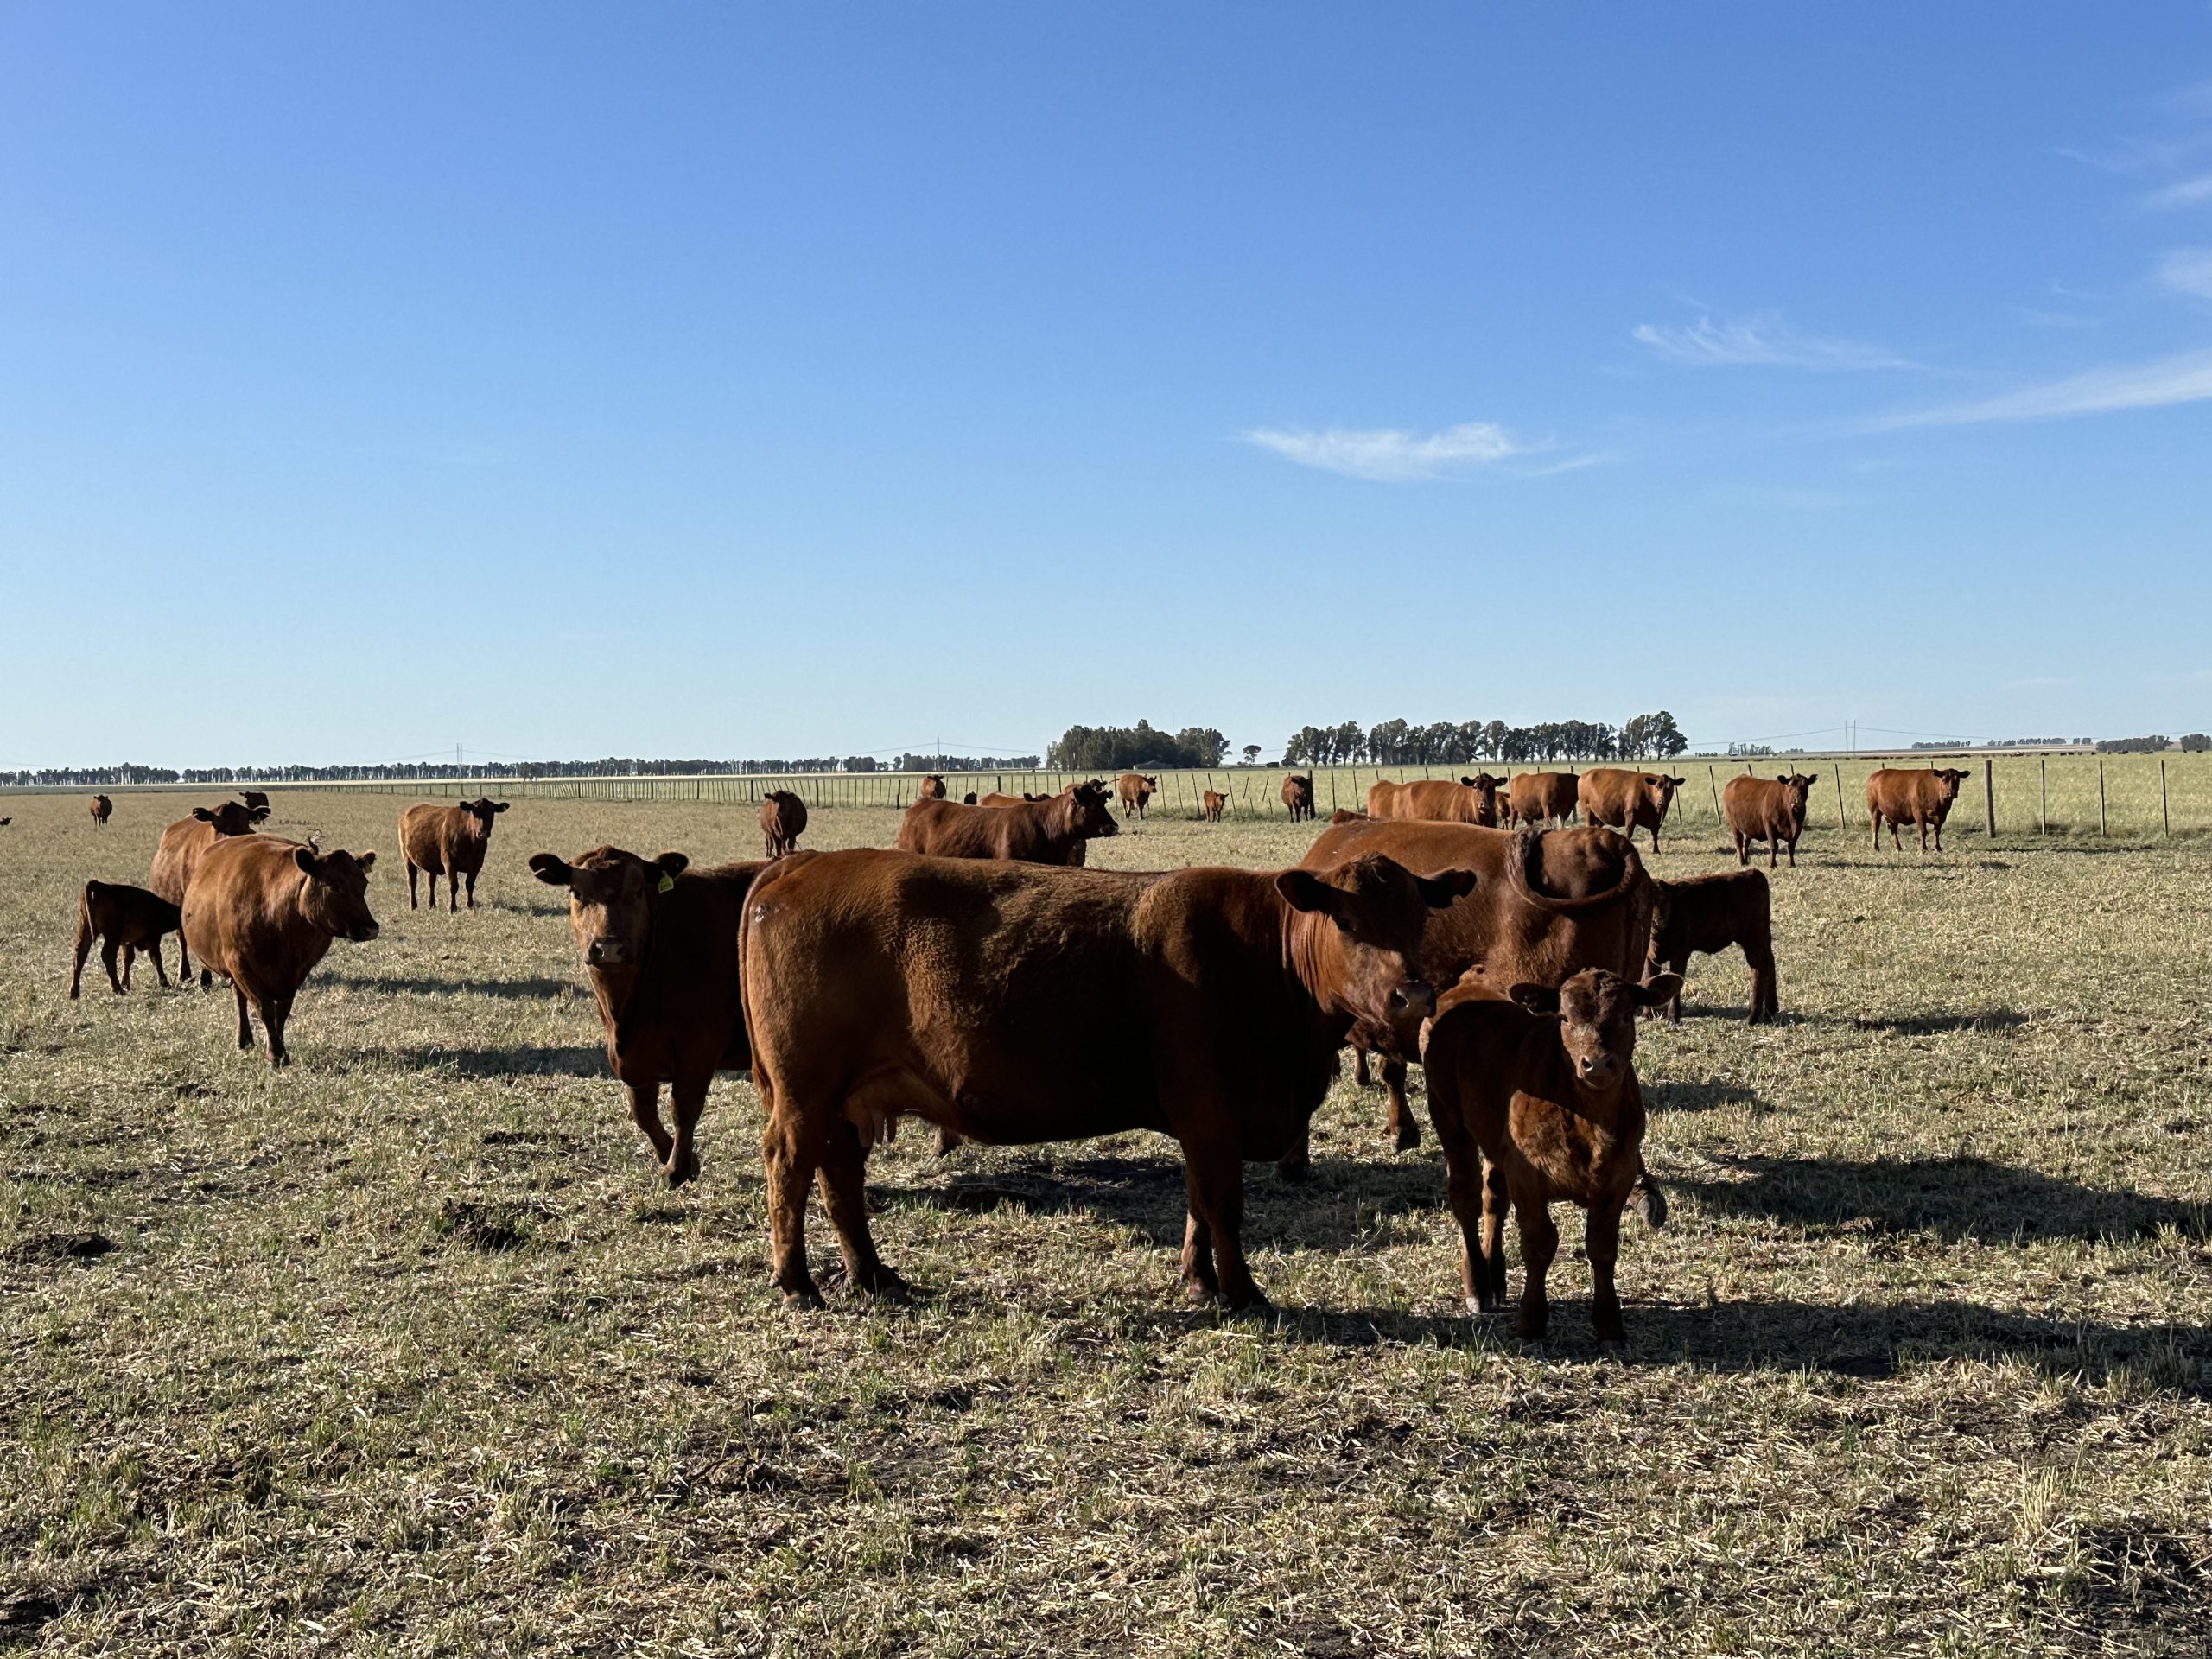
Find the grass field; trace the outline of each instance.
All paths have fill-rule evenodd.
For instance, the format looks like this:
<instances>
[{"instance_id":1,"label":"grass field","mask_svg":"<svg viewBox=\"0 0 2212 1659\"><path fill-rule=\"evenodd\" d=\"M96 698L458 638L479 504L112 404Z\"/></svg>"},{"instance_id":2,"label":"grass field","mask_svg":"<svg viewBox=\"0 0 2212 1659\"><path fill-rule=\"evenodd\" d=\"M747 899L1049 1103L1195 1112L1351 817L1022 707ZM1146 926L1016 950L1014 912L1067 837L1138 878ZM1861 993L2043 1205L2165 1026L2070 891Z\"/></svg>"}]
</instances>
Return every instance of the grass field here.
<instances>
[{"instance_id":1,"label":"grass field","mask_svg":"<svg viewBox=\"0 0 2212 1659\"><path fill-rule=\"evenodd\" d=\"M1962 836L1945 858L1876 856L1820 818L1776 893L1783 1020L1746 1028L1741 961L1698 960L1680 1030L1646 1027L1638 1062L1655 1113L1648 1158L1674 1200L1665 1232L1630 1221L1621 1259L1631 1353L1599 1360L1570 1224L1545 1349L1462 1316L1440 1158L1384 1151L1380 1096L1339 1084L1319 1119L1309 1185L1250 1169L1247 1244L1280 1317L1245 1322L1186 1310L1174 1294L1182 1186L1172 1145L1149 1136L938 1160L912 1128L871 1166L878 1240L918 1302L787 1313L767 1289L754 1096L725 1079L702 1128L703 1182L672 1195L658 1184L610 1077L557 894L527 878L526 855L612 842L711 860L759 852L752 814L728 807L521 801L501 820L474 915L407 911L389 797L276 793L272 830L378 851L376 943L335 947L299 1000L287 1074L232 1048L227 993L105 988L66 1000L76 888L86 877L141 881L161 825L191 803L119 793L115 824L96 835L77 796L10 798L0 932L0 1642L57 1653L1759 1654L2175 1655L2212 1651L2212 954L2205 948L2212 843ZM1158 819L1094 850L1106 866L1294 862L1311 829ZM822 812L807 845L887 844L891 813ZM1711 827L1669 845L1662 874L1723 868Z\"/></svg>"}]
</instances>

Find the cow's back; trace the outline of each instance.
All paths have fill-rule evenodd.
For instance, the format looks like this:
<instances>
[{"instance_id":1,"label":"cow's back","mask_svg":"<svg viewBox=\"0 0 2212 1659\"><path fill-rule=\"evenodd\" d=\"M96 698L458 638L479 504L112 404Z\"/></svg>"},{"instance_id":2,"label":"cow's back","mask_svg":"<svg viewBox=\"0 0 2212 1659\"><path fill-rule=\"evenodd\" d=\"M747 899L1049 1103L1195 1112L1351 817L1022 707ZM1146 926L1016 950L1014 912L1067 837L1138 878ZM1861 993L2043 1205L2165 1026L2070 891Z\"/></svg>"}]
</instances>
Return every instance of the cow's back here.
<instances>
[{"instance_id":1,"label":"cow's back","mask_svg":"<svg viewBox=\"0 0 2212 1659\"><path fill-rule=\"evenodd\" d=\"M1553 772L1527 772L1512 778L1507 793L1514 811L1519 818L1532 823L1549 818L1566 818L1575 810L1579 797L1580 782L1573 774Z\"/></svg>"},{"instance_id":2,"label":"cow's back","mask_svg":"<svg viewBox=\"0 0 2212 1659\"><path fill-rule=\"evenodd\" d=\"M202 820L190 817L172 823L164 830L151 862L148 888L172 904L181 905L201 859L217 839L213 825Z\"/></svg>"},{"instance_id":3,"label":"cow's back","mask_svg":"<svg viewBox=\"0 0 2212 1659\"><path fill-rule=\"evenodd\" d=\"M404 861L434 875L444 874L454 836L452 820L463 816L459 808L422 803L405 809L398 819L398 834Z\"/></svg>"},{"instance_id":4,"label":"cow's back","mask_svg":"<svg viewBox=\"0 0 2212 1659\"><path fill-rule=\"evenodd\" d=\"M1786 786L1780 782L1745 775L1732 779L1722 793L1723 812L1731 830L1763 840L1778 827L1786 836L1796 827L1786 804Z\"/></svg>"},{"instance_id":5,"label":"cow's back","mask_svg":"<svg viewBox=\"0 0 2212 1659\"><path fill-rule=\"evenodd\" d=\"M305 919L298 900L304 877L296 861L302 843L275 836L254 834L219 838L199 859L181 907L185 941L204 967L229 977L257 996L283 995L293 990L328 950L332 936Z\"/></svg>"}]
</instances>

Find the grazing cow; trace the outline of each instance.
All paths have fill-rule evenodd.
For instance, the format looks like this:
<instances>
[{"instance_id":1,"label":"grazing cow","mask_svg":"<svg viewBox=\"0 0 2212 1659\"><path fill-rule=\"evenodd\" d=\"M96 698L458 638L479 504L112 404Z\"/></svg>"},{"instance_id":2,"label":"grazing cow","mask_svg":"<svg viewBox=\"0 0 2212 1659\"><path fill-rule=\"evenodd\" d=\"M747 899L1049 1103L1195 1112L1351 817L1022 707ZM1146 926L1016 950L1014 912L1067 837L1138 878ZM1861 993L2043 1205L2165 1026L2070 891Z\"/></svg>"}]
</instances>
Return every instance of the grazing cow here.
<instances>
[{"instance_id":1,"label":"grazing cow","mask_svg":"<svg viewBox=\"0 0 2212 1659\"><path fill-rule=\"evenodd\" d=\"M1083 784L1047 799L997 806L970 806L943 801L917 801L903 816L897 844L900 850L949 858L999 860L1060 865L1077 863L1087 839L1116 835L1119 830L1103 791Z\"/></svg>"},{"instance_id":2,"label":"grazing cow","mask_svg":"<svg viewBox=\"0 0 2212 1659\"><path fill-rule=\"evenodd\" d=\"M485 862L496 816L508 810L508 804L481 798L448 807L425 803L408 808L398 819L399 838L407 868L410 909L416 907L417 871L429 875L429 906L435 910L436 882L442 874L448 883L448 910L458 907L460 893L465 880L467 907L474 908L474 884Z\"/></svg>"},{"instance_id":3,"label":"grazing cow","mask_svg":"<svg viewBox=\"0 0 2212 1659\"><path fill-rule=\"evenodd\" d=\"M983 1143L1034 1145L1149 1128L1174 1136L1183 1146L1189 1210L1181 1275L1190 1295L1264 1307L1242 1250L1243 1160L1276 1156L1297 1140L1326 1090L1344 1034L1356 1021L1413 1033L1433 1003L1415 969L1427 912L1469 890L1467 872L1423 880L1386 858L1358 859L1332 873L1194 868L1163 873L1056 872L857 849L778 864L756 884L741 938L747 1028L763 1108L772 1281L791 1302L820 1304L802 1236L810 1183L817 1172L853 1287L896 1295L904 1287L876 1255L863 1185L866 1154L909 1115Z\"/></svg>"},{"instance_id":4,"label":"grazing cow","mask_svg":"<svg viewBox=\"0 0 2212 1659\"><path fill-rule=\"evenodd\" d=\"M1778 994L1772 938L1770 886L1765 874L1750 869L1681 880L1656 882L1651 932L1644 978L1649 982L1663 968L1680 979L1693 953L1718 954L1734 945L1741 948L1751 974L1749 1022L1760 1023L1779 1014ZM1666 1003L1665 1013L1671 1022L1681 1022L1680 991Z\"/></svg>"},{"instance_id":5,"label":"grazing cow","mask_svg":"<svg viewBox=\"0 0 2212 1659\"><path fill-rule=\"evenodd\" d=\"M1777 847L1787 845L1789 866L1795 868L1795 848L1803 830L1812 787L1819 774L1792 773L1770 781L1750 776L1733 777L1722 793L1722 810L1735 843L1740 866L1749 864L1752 842L1764 840L1768 845L1770 869L1776 867Z\"/></svg>"},{"instance_id":6,"label":"grazing cow","mask_svg":"<svg viewBox=\"0 0 2212 1659\"><path fill-rule=\"evenodd\" d=\"M1583 968L1602 967L1625 978L1636 978L1647 957L1652 886L1631 843L1600 829L1508 832L1465 825L1399 820L1377 820L1333 827L1317 838L1302 867L1323 871L1359 856L1381 853L1422 875L1459 868L1476 870L1482 879L1473 893L1430 923L1424 946L1423 975L1433 984L1452 984L1473 969L1499 990L1523 982L1556 986ZM1388 1033L1354 1028L1356 1076L1364 1072L1363 1050L1381 1056L1392 1142L1402 1151L1419 1145L1419 1127L1405 1100L1407 1069L1416 1051ZM1295 1175L1305 1162L1304 1149L1285 1161L1284 1173Z\"/></svg>"},{"instance_id":7,"label":"grazing cow","mask_svg":"<svg viewBox=\"0 0 2212 1659\"><path fill-rule=\"evenodd\" d=\"M759 818L764 836L766 856L772 860L798 850L798 839L806 827L808 817L806 804L797 793L781 789L769 791L763 798Z\"/></svg>"},{"instance_id":8,"label":"grazing cow","mask_svg":"<svg viewBox=\"0 0 2212 1659\"><path fill-rule=\"evenodd\" d=\"M1901 851L1898 827L1910 823L1918 826L1922 852L1928 851L1929 829L1934 827L1936 851L1942 852L1942 828L1968 772L1959 769L1884 769L1874 772L1866 783L1866 799L1872 826L1872 848L1878 852L1880 830L1886 820L1891 830L1893 849Z\"/></svg>"},{"instance_id":9,"label":"grazing cow","mask_svg":"<svg viewBox=\"0 0 2212 1659\"><path fill-rule=\"evenodd\" d=\"M1205 822L1220 823L1230 804L1230 797L1224 792L1208 789L1202 792L1202 816Z\"/></svg>"},{"instance_id":10,"label":"grazing cow","mask_svg":"<svg viewBox=\"0 0 2212 1659\"><path fill-rule=\"evenodd\" d=\"M1428 779L1402 783L1379 781L1370 788L1367 799L1367 817L1376 819L1402 819L1468 823L1496 828L1498 823L1498 790L1504 781L1484 772L1453 782L1448 779Z\"/></svg>"},{"instance_id":11,"label":"grazing cow","mask_svg":"<svg viewBox=\"0 0 2212 1659\"><path fill-rule=\"evenodd\" d=\"M942 799L946 797L947 791L944 777L935 774L925 775L920 783L918 799Z\"/></svg>"},{"instance_id":12,"label":"grazing cow","mask_svg":"<svg viewBox=\"0 0 2212 1659\"><path fill-rule=\"evenodd\" d=\"M652 861L604 845L569 861L546 851L532 855L528 864L541 882L569 889L571 927L601 1017L611 1068L626 1091L632 1118L648 1140L670 1186L679 1186L700 1173L694 1137L715 1071L749 1068L739 974L738 935L746 898L767 862L737 862L694 870L684 855L670 851ZM670 1086L674 1134L663 1127L658 1105L662 1085ZM800 852L777 862L785 868L819 855Z\"/></svg>"},{"instance_id":13,"label":"grazing cow","mask_svg":"<svg viewBox=\"0 0 2212 1659\"><path fill-rule=\"evenodd\" d=\"M1289 811L1293 823L1313 818L1316 815L1313 782L1310 776L1294 774L1285 777L1281 787L1281 798Z\"/></svg>"},{"instance_id":14,"label":"grazing cow","mask_svg":"<svg viewBox=\"0 0 2212 1659\"><path fill-rule=\"evenodd\" d=\"M1676 791L1685 785L1687 779L1662 773L1642 772L1616 768L1594 768L1580 776L1576 800L1585 824L1604 824L1622 830L1632 840L1637 828L1649 829L1655 855L1659 849L1659 831Z\"/></svg>"},{"instance_id":15,"label":"grazing cow","mask_svg":"<svg viewBox=\"0 0 2212 1659\"><path fill-rule=\"evenodd\" d=\"M272 1067L289 1065L284 1034L296 992L336 937L360 944L374 939L380 931L367 906L366 877L377 855L339 850L326 854L276 836L250 835L222 838L206 850L189 884L182 906L181 938L200 952L202 965L230 979L237 1004L238 1047L253 1046L249 1007L262 1019Z\"/></svg>"},{"instance_id":16,"label":"grazing cow","mask_svg":"<svg viewBox=\"0 0 2212 1659\"><path fill-rule=\"evenodd\" d=\"M160 983L166 988L170 984L162 964L160 940L164 934L181 931L181 917L178 906L143 887L89 880L82 889L70 999L79 998L82 969L95 938L102 942L101 958L114 992L122 994L128 990L134 958L142 949L151 956ZM122 957L120 976L118 971L118 952Z\"/></svg>"},{"instance_id":17,"label":"grazing cow","mask_svg":"<svg viewBox=\"0 0 2212 1659\"><path fill-rule=\"evenodd\" d=\"M90 815L96 829L105 827L113 811L113 803L105 794L96 794L92 799L89 807Z\"/></svg>"},{"instance_id":18,"label":"grazing cow","mask_svg":"<svg viewBox=\"0 0 2212 1659\"><path fill-rule=\"evenodd\" d=\"M1133 810L1141 821L1146 817L1146 804L1159 786L1159 778L1128 772L1118 779L1116 787L1121 808L1125 816Z\"/></svg>"},{"instance_id":19,"label":"grazing cow","mask_svg":"<svg viewBox=\"0 0 2212 1659\"><path fill-rule=\"evenodd\" d=\"M1369 821L1370 816L1367 810L1339 807L1332 810L1331 820L1332 826Z\"/></svg>"},{"instance_id":20,"label":"grazing cow","mask_svg":"<svg viewBox=\"0 0 2212 1659\"><path fill-rule=\"evenodd\" d=\"M1463 1287L1470 1313L1493 1313L1505 1297L1504 1210L1510 1202L1519 1224L1525 1276L1516 1330L1524 1340L1541 1340L1548 1328L1547 1273L1560 1243L1548 1205L1565 1199L1587 1211L1584 1250L1593 1272L1592 1320L1601 1349L1618 1349L1626 1338L1614 1281L1622 1211L1640 1187L1655 1224L1664 1217L1663 1199L1645 1174L1640 1151L1647 1120L1633 1064L1637 1008L1666 1001L1680 990L1672 974L1641 986L1603 969L1589 969L1555 988L1519 983L1503 1001L1485 984L1461 985L1441 998L1423 1049L1431 1117L1446 1160L1448 1198L1463 1235Z\"/></svg>"},{"instance_id":21,"label":"grazing cow","mask_svg":"<svg viewBox=\"0 0 2212 1659\"><path fill-rule=\"evenodd\" d=\"M1048 800L1053 798L1046 794L1033 794L1026 791L1019 795L999 792L986 793L979 800L972 794L966 798L966 804L994 807L1016 805L1025 803Z\"/></svg>"},{"instance_id":22,"label":"grazing cow","mask_svg":"<svg viewBox=\"0 0 2212 1659\"><path fill-rule=\"evenodd\" d=\"M1580 781L1573 773L1540 772L1522 773L1510 779L1506 797L1516 821L1533 827L1571 823L1579 802Z\"/></svg>"},{"instance_id":23,"label":"grazing cow","mask_svg":"<svg viewBox=\"0 0 2212 1659\"><path fill-rule=\"evenodd\" d=\"M218 809L195 808L190 817L175 822L164 830L151 863L148 887L158 896L181 907L200 861L218 840L250 835L267 815L267 809L251 809L238 802L226 802ZM180 982L188 982L193 974L188 932L179 931ZM200 981L204 987L211 982L211 976L202 969Z\"/></svg>"},{"instance_id":24,"label":"grazing cow","mask_svg":"<svg viewBox=\"0 0 2212 1659\"><path fill-rule=\"evenodd\" d=\"M264 791L249 790L239 792L239 799L250 809L262 809L265 816L270 806L270 798Z\"/></svg>"}]
</instances>

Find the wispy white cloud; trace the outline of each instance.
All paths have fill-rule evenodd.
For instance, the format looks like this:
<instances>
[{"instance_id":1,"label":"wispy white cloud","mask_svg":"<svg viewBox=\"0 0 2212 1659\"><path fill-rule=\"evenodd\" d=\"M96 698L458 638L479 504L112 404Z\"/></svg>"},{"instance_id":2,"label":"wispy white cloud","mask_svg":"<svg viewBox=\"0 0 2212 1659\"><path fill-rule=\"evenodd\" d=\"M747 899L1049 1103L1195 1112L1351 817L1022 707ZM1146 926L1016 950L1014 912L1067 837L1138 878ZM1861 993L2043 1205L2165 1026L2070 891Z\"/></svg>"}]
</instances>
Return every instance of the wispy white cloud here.
<instances>
[{"instance_id":1,"label":"wispy white cloud","mask_svg":"<svg viewBox=\"0 0 2212 1659\"><path fill-rule=\"evenodd\" d=\"M1531 447L1522 444L1496 423L1465 423L1424 435L1397 429L1353 429L1291 430L1262 428L1242 434L1244 440L1301 465L1370 480L1396 482L1430 479L1452 472L1490 466L1529 453Z\"/></svg>"},{"instance_id":2,"label":"wispy white cloud","mask_svg":"<svg viewBox=\"0 0 2212 1659\"><path fill-rule=\"evenodd\" d=\"M2138 364L2107 366L2056 381L1976 402L1893 415L1867 423L1871 429L2035 420L2173 405L2212 399L2212 351L2199 351Z\"/></svg>"},{"instance_id":3,"label":"wispy white cloud","mask_svg":"<svg viewBox=\"0 0 2212 1659\"><path fill-rule=\"evenodd\" d=\"M1632 338L1672 362L1699 365L1756 365L1794 367L1821 371L1859 371L1916 367L1910 359L1878 346L1807 334L1788 324L1778 313L1770 312L1739 318L1700 317L1695 324L1681 326L1643 324L1632 330Z\"/></svg>"},{"instance_id":4,"label":"wispy white cloud","mask_svg":"<svg viewBox=\"0 0 2212 1659\"><path fill-rule=\"evenodd\" d=\"M2179 181L2148 193L2143 199L2144 206L2156 210L2170 210L2212 201L2212 172L2193 178Z\"/></svg>"},{"instance_id":5,"label":"wispy white cloud","mask_svg":"<svg viewBox=\"0 0 2212 1659\"><path fill-rule=\"evenodd\" d=\"M2155 271L2158 281L2170 290L2212 299L2212 249L2182 249L2171 251L2161 258Z\"/></svg>"}]
</instances>

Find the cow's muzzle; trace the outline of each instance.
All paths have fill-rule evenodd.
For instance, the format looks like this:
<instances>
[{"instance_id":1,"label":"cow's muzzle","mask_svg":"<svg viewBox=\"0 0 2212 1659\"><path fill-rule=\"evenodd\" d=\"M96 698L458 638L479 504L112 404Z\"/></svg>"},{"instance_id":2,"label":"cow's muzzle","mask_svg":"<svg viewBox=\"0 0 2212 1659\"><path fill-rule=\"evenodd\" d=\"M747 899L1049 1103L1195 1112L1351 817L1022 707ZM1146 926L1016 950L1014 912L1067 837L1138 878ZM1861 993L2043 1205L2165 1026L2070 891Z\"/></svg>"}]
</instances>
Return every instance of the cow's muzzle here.
<instances>
[{"instance_id":1,"label":"cow's muzzle","mask_svg":"<svg viewBox=\"0 0 2212 1659\"><path fill-rule=\"evenodd\" d=\"M627 950L620 941L599 938L592 940L585 950L585 961L590 966L620 966L627 963Z\"/></svg>"},{"instance_id":2,"label":"cow's muzzle","mask_svg":"<svg viewBox=\"0 0 2212 1659\"><path fill-rule=\"evenodd\" d=\"M1414 980L1404 982L1393 990L1390 996L1390 1009L1395 1019L1406 1021L1416 1021L1427 1019L1434 1010L1434 996L1432 988L1424 981Z\"/></svg>"},{"instance_id":3,"label":"cow's muzzle","mask_svg":"<svg viewBox=\"0 0 2212 1659\"><path fill-rule=\"evenodd\" d=\"M1608 1086L1619 1077L1622 1069L1620 1060L1611 1052L1601 1052L1578 1057L1577 1070L1580 1082L1594 1087Z\"/></svg>"},{"instance_id":4,"label":"cow's muzzle","mask_svg":"<svg viewBox=\"0 0 2212 1659\"><path fill-rule=\"evenodd\" d=\"M380 931L379 925L372 921L354 928L348 935L350 941L357 943L365 943L372 941L378 938Z\"/></svg>"}]
</instances>

